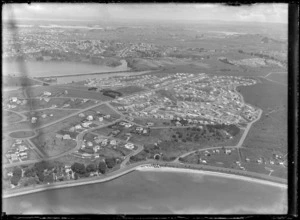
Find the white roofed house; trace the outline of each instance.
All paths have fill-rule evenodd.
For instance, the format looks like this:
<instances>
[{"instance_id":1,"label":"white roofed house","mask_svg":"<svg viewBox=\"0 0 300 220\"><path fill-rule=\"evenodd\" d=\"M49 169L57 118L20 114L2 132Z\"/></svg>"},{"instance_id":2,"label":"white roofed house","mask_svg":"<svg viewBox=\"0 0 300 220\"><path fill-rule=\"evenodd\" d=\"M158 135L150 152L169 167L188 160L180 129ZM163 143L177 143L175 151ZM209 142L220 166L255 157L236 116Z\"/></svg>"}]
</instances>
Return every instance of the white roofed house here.
<instances>
[{"instance_id":1,"label":"white roofed house","mask_svg":"<svg viewBox=\"0 0 300 220\"><path fill-rule=\"evenodd\" d=\"M37 119L36 117L32 117L31 119L31 123L36 123Z\"/></svg>"},{"instance_id":2,"label":"white roofed house","mask_svg":"<svg viewBox=\"0 0 300 220\"><path fill-rule=\"evenodd\" d=\"M70 135L69 134L65 134L64 136L63 134L63 139L66 140L71 139Z\"/></svg>"},{"instance_id":3,"label":"white roofed house","mask_svg":"<svg viewBox=\"0 0 300 220\"><path fill-rule=\"evenodd\" d=\"M51 96L51 92L46 91L45 90L43 94L46 96Z\"/></svg>"},{"instance_id":4,"label":"white roofed house","mask_svg":"<svg viewBox=\"0 0 300 220\"><path fill-rule=\"evenodd\" d=\"M90 116L87 116L87 120L92 121L93 120L93 116L92 115L88 115Z\"/></svg>"},{"instance_id":5,"label":"white roofed house","mask_svg":"<svg viewBox=\"0 0 300 220\"><path fill-rule=\"evenodd\" d=\"M125 143L125 148L129 149L133 149L134 148L134 144L132 143L127 143L126 145Z\"/></svg>"},{"instance_id":6,"label":"white roofed house","mask_svg":"<svg viewBox=\"0 0 300 220\"><path fill-rule=\"evenodd\" d=\"M110 141L110 145L116 146L117 144L116 139L115 141L114 139Z\"/></svg>"},{"instance_id":7,"label":"white roofed house","mask_svg":"<svg viewBox=\"0 0 300 220\"><path fill-rule=\"evenodd\" d=\"M10 100L12 102L17 102L18 100L18 98L16 97L11 97Z\"/></svg>"},{"instance_id":8,"label":"white roofed house","mask_svg":"<svg viewBox=\"0 0 300 220\"><path fill-rule=\"evenodd\" d=\"M82 129L82 126L78 124L78 125L75 126L75 129Z\"/></svg>"}]
</instances>

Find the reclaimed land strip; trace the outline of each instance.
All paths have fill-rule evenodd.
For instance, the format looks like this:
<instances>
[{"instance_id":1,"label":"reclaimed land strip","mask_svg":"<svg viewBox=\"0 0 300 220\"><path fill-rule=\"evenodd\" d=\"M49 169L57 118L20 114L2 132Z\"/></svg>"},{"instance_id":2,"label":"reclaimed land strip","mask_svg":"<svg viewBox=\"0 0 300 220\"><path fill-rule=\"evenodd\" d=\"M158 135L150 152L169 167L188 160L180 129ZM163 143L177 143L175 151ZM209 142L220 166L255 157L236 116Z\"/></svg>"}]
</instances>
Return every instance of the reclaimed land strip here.
<instances>
[{"instance_id":1,"label":"reclaimed land strip","mask_svg":"<svg viewBox=\"0 0 300 220\"><path fill-rule=\"evenodd\" d=\"M130 70L125 70L121 71L112 71L104 72L88 73L77 74L67 75L56 75L58 76L53 75L53 77L51 74L51 78L60 78L71 77L78 76L95 75L112 74L117 73L121 73L134 72L132 73L138 72L136 73L141 72L146 72L144 73L153 72L151 71L146 71ZM49 76L47 77L35 77L41 79L45 78L49 78Z\"/></svg>"},{"instance_id":2,"label":"reclaimed land strip","mask_svg":"<svg viewBox=\"0 0 300 220\"><path fill-rule=\"evenodd\" d=\"M205 165L205 166L190 164L182 164L170 162L163 162L151 160L152 161L144 161L128 165L128 166L120 169L114 172L107 174L102 177L95 177L84 179L60 182L48 185L31 186L18 189L10 190L3 192L3 198L8 198L38 192L47 190L63 188L68 187L72 187L82 185L98 183L109 181L122 176L136 170L139 170L141 166L149 165L153 164L157 164L161 166L185 169L188 171L194 170L200 170L204 173L208 171L212 174L223 177L225 176L227 177L236 178L247 181L253 181L267 184L271 185L275 185L283 187L286 187L286 180L284 179L269 176L250 172L244 172L237 170L213 167Z\"/></svg>"}]
</instances>

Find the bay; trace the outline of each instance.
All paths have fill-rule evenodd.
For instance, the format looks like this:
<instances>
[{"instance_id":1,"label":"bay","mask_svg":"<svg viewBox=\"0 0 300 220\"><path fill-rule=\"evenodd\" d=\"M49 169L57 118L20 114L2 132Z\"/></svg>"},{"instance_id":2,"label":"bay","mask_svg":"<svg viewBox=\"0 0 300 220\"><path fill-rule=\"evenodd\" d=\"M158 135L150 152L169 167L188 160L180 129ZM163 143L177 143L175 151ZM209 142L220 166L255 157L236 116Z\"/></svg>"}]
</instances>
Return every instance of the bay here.
<instances>
[{"instance_id":1,"label":"bay","mask_svg":"<svg viewBox=\"0 0 300 220\"><path fill-rule=\"evenodd\" d=\"M65 188L34 193L16 197L9 198L3 200L3 210L8 214L121 214L285 214L287 211L287 191L285 188L248 181L202 174L175 172L135 171L126 175L108 182Z\"/></svg>"}]
</instances>

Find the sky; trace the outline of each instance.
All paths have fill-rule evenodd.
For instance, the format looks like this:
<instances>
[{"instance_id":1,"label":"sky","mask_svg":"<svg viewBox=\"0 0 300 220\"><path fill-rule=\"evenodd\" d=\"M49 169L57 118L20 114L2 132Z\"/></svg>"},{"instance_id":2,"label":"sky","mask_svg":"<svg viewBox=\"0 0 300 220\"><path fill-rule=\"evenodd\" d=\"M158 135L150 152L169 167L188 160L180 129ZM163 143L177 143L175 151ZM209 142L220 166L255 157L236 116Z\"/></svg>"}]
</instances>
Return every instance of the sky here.
<instances>
[{"instance_id":1,"label":"sky","mask_svg":"<svg viewBox=\"0 0 300 220\"><path fill-rule=\"evenodd\" d=\"M3 6L2 13L3 19L8 19L9 11L13 11L14 15L16 19L53 20L115 20L133 19L138 21L142 19L155 21L162 20L181 20L204 21L213 20L228 21L251 22L259 22L286 23L288 22L288 5L274 3L237 6L227 6L220 4L176 4L172 3L156 4L100 4L96 3L82 4L64 4L58 3L54 4L46 3L34 3L30 4L7 4Z\"/></svg>"}]
</instances>

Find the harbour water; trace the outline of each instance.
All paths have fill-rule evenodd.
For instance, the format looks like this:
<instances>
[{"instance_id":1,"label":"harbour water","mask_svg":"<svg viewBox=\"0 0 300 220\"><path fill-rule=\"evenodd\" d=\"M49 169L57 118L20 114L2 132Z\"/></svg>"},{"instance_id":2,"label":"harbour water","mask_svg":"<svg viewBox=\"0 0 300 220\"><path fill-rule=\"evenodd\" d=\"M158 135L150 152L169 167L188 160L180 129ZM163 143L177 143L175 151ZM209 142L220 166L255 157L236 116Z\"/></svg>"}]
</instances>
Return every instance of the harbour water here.
<instances>
[{"instance_id":1,"label":"harbour water","mask_svg":"<svg viewBox=\"0 0 300 220\"><path fill-rule=\"evenodd\" d=\"M99 73L104 72L125 71L130 69L127 67L127 63L125 60L121 60L121 65L115 67L111 67L103 65L88 64L84 63L68 62L57 62L53 61L43 62L33 61L23 62L26 69L25 71L21 71L19 62L3 62L2 65L3 75L8 75L23 76L25 75L31 77L43 77L60 76L80 74Z\"/></svg>"},{"instance_id":2,"label":"harbour water","mask_svg":"<svg viewBox=\"0 0 300 220\"><path fill-rule=\"evenodd\" d=\"M136 171L108 182L52 190L25 195L11 198L3 200L3 211L9 214L13 213L20 214L87 214L116 214L120 213L129 214L285 214L287 211L287 189L279 187L241 180L203 174L176 172L157 172L151 171Z\"/></svg>"}]
</instances>

